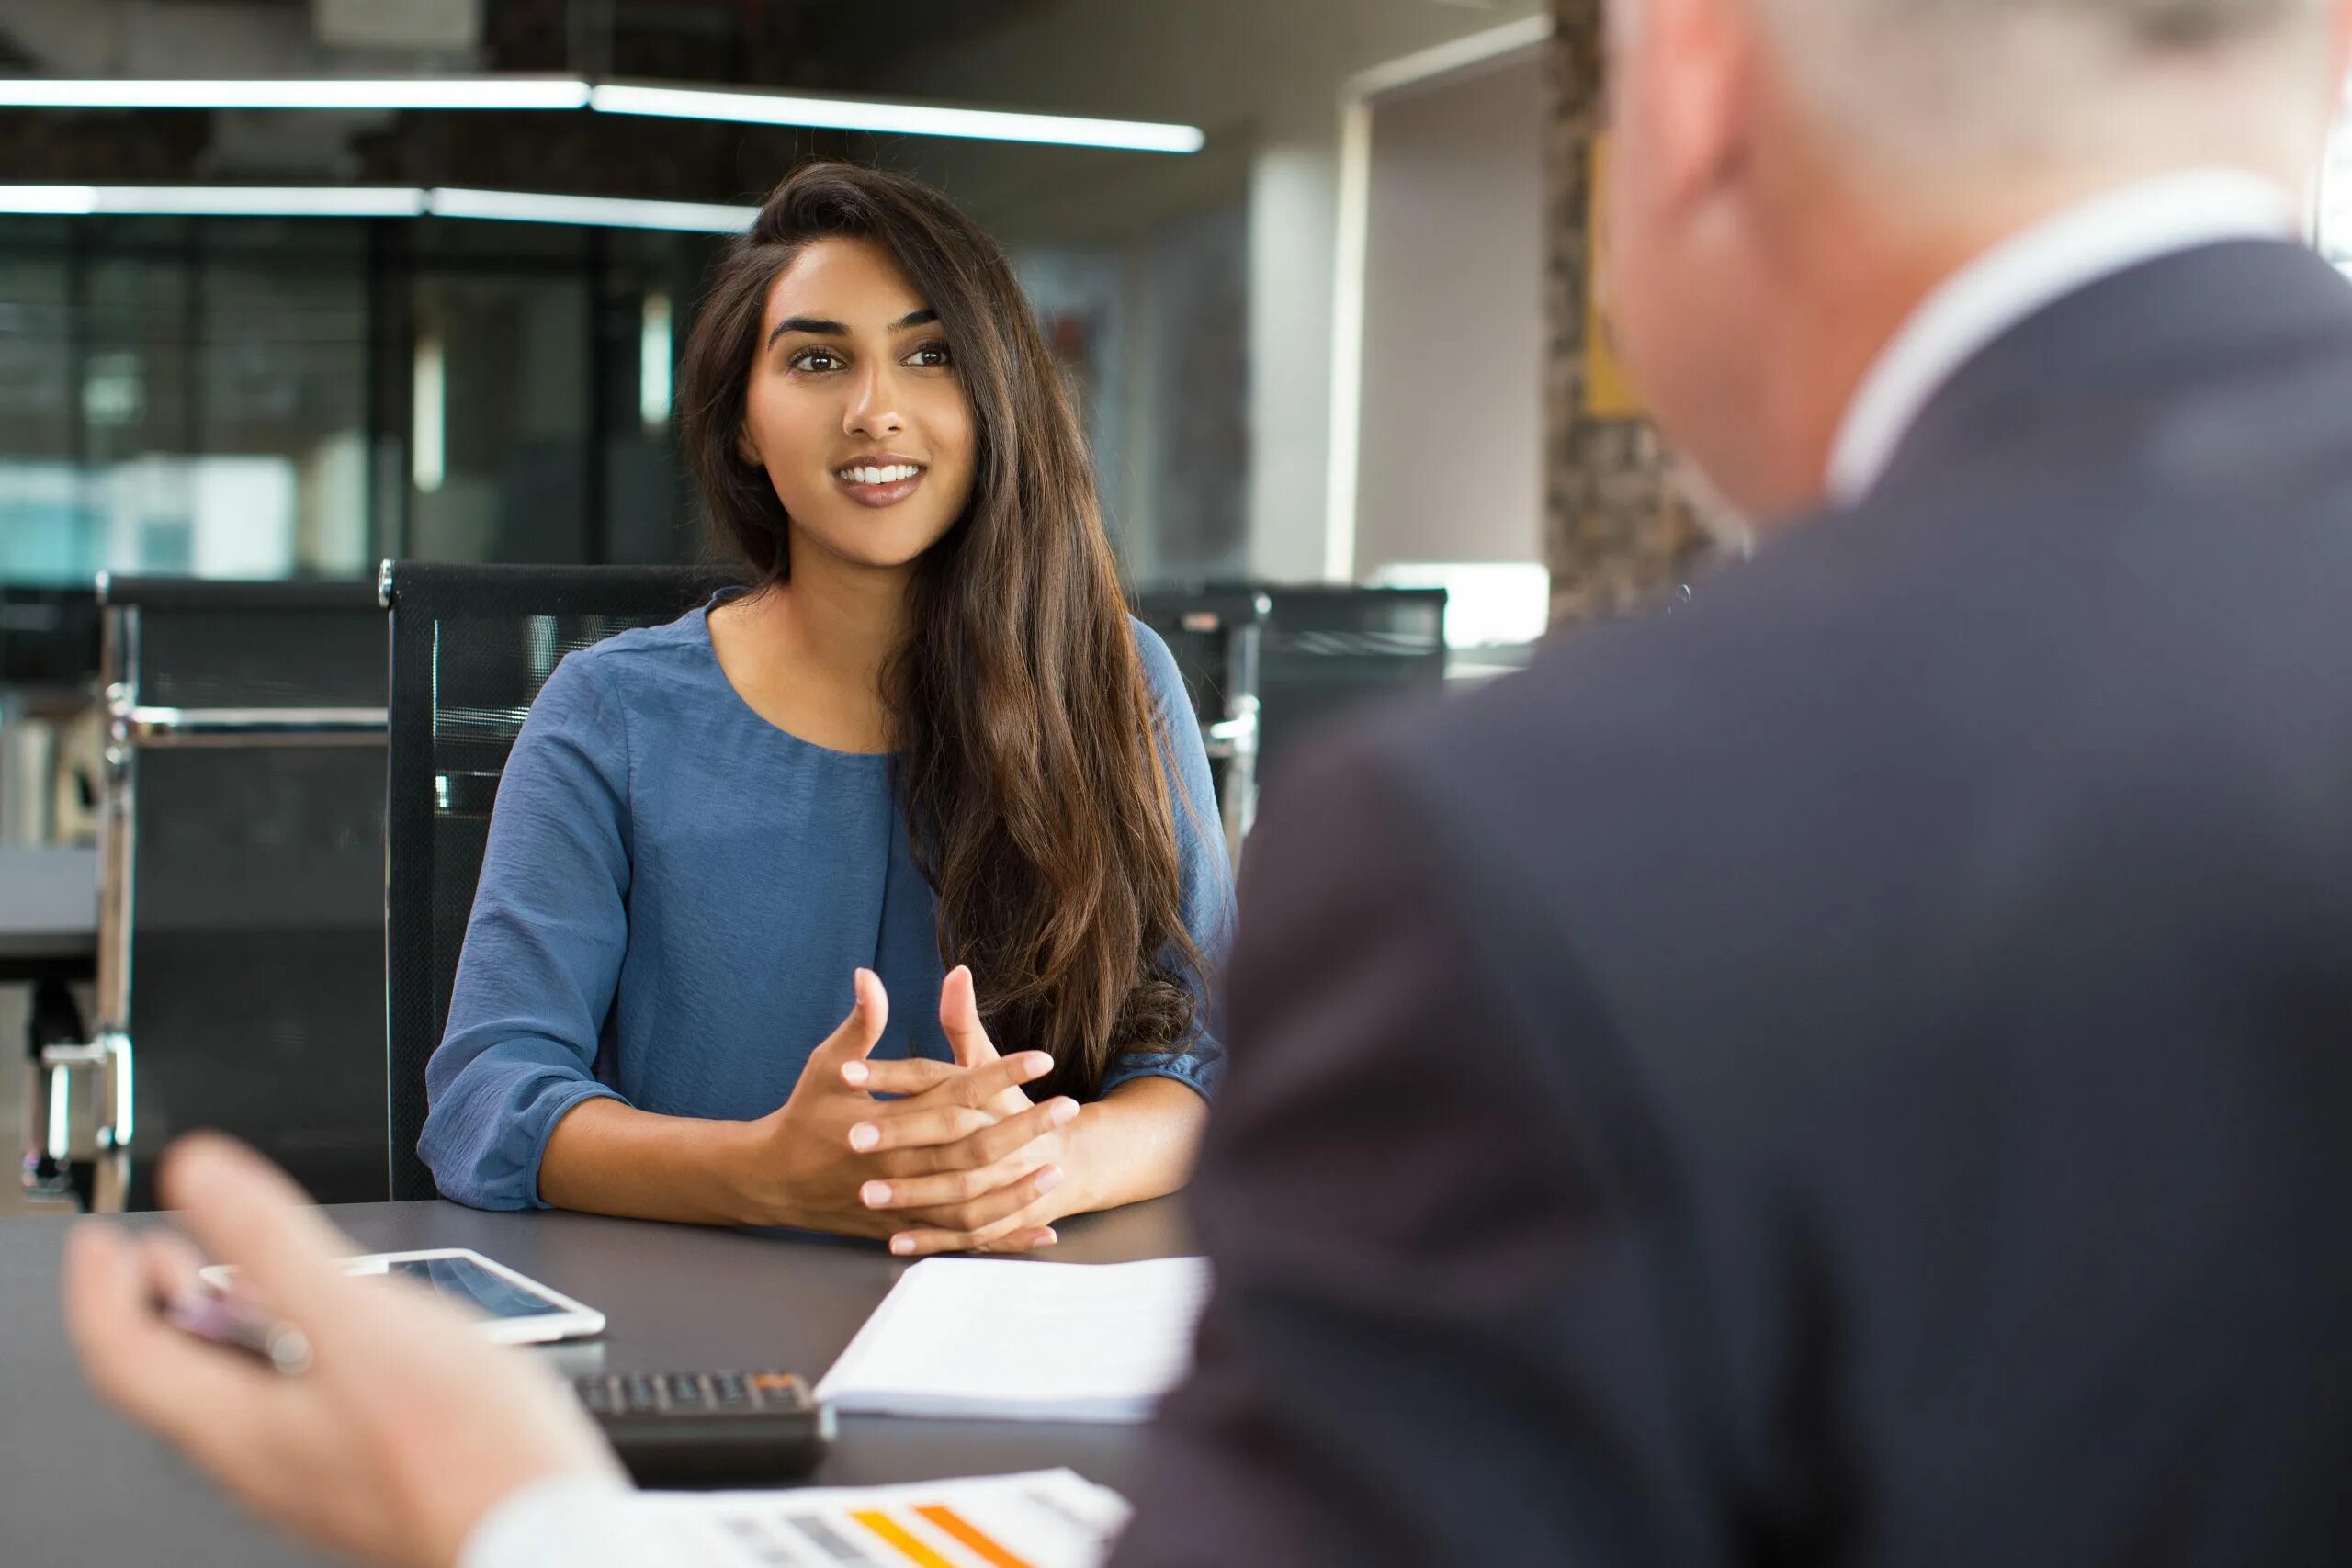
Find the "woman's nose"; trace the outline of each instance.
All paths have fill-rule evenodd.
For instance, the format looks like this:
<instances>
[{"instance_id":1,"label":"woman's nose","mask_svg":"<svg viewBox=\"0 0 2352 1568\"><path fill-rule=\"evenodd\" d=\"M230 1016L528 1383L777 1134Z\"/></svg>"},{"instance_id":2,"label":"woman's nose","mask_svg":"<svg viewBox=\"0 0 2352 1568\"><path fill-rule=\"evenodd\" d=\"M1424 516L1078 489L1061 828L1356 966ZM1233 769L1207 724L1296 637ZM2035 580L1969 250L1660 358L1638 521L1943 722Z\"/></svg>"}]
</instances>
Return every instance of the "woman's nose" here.
<instances>
[{"instance_id":1,"label":"woman's nose","mask_svg":"<svg viewBox=\"0 0 2352 1568\"><path fill-rule=\"evenodd\" d=\"M899 433L905 425L900 411L897 381L887 367L876 366L864 371L855 380L844 416L844 431L851 435L870 440Z\"/></svg>"}]
</instances>

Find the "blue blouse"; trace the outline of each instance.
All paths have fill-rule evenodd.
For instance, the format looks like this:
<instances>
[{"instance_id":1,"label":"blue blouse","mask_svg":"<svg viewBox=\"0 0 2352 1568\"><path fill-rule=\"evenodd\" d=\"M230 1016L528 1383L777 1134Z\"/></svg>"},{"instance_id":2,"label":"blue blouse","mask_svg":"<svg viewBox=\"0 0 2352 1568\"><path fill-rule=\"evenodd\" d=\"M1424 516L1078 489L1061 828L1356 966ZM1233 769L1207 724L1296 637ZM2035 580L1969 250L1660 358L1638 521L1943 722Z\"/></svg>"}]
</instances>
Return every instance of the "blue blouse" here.
<instances>
[{"instance_id":1,"label":"blue blouse","mask_svg":"<svg viewBox=\"0 0 2352 1568\"><path fill-rule=\"evenodd\" d=\"M628 632L565 658L544 686L513 750L501 784L444 1037L426 1071L430 1111L418 1148L445 1196L492 1210L538 1207L537 1169L553 1125L579 1102L604 1096L660 1114L747 1121L784 1104L811 1053L849 1011L855 967L874 968L890 995L888 1030L874 1055L953 1059L935 1017L945 968L936 944L934 894L915 865L884 756L830 751L774 727L743 702L723 672L710 643L707 606L664 626ZM1175 809L1187 929L1213 964L1221 960L1230 927L1231 883L1204 752L1171 655L1155 633L1136 623L1136 646L1163 718L1163 752L1184 795ZM1178 1054L1137 1054L1113 1068L1104 1089L1143 1076L1168 1076L1210 1094L1223 1058L1203 1022Z\"/></svg>"}]
</instances>

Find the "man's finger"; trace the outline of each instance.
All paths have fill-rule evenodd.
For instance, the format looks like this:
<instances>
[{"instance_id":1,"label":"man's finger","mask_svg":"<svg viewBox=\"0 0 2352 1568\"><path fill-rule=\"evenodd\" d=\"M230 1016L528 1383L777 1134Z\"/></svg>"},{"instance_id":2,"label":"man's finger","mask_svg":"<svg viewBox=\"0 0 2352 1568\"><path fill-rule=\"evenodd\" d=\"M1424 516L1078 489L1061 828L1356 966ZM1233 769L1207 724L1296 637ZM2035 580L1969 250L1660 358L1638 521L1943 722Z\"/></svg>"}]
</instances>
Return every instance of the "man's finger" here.
<instances>
[{"instance_id":1,"label":"man's finger","mask_svg":"<svg viewBox=\"0 0 2352 1568\"><path fill-rule=\"evenodd\" d=\"M239 1269L240 1284L268 1308L300 1325L322 1348L346 1327L352 1316L372 1317L376 1292L346 1278L340 1260L360 1250L325 1221L292 1180L245 1146L218 1134L199 1134L181 1139L167 1153L158 1182L167 1204L186 1211L182 1221L212 1257Z\"/></svg>"},{"instance_id":2,"label":"man's finger","mask_svg":"<svg viewBox=\"0 0 2352 1568\"><path fill-rule=\"evenodd\" d=\"M139 1237L139 1250L153 1297L158 1301L169 1301L175 1297L206 1290L199 1274L205 1261L201 1252L176 1232L150 1231Z\"/></svg>"},{"instance_id":3,"label":"man's finger","mask_svg":"<svg viewBox=\"0 0 2352 1568\"><path fill-rule=\"evenodd\" d=\"M297 1392L280 1375L232 1351L210 1347L164 1323L154 1312L153 1280L177 1265L174 1259L149 1259L136 1241L110 1224L90 1222L76 1226L67 1238L62 1302L67 1334L93 1387L107 1404L219 1470L238 1451L258 1449L261 1426Z\"/></svg>"},{"instance_id":4,"label":"man's finger","mask_svg":"<svg viewBox=\"0 0 2352 1568\"><path fill-rule=\"evenodd\" d=\"M975 980L968 966L959 965L947 975L941 989L940 1024L958 1064L969 1069L996 1061L999 1054L980 1021L977 1006Z\"/></svg>"}]
</instances>

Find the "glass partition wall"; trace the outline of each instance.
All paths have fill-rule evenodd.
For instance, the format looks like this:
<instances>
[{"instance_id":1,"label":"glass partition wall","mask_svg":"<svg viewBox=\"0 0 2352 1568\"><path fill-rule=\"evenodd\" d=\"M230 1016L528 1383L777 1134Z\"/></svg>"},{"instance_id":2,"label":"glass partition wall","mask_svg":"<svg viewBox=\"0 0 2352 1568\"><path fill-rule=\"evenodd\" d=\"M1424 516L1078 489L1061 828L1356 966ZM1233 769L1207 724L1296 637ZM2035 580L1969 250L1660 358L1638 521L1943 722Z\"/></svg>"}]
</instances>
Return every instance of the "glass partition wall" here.
<instances>
[{"instance_id":1,"label":"glass partition wall","mask_svg":"<svg viewBox=\"0 0 2352 1568\"><path fill-rule=\"evenodd\" d=\"M0 220L0 582L85 583L98 570L249 578L356 575L387 555L475 561L647 562L692 558L700 546L669 419L675 355L715 236L521 224L311 220L22 217Z\"/></svg>"}]
</instances>

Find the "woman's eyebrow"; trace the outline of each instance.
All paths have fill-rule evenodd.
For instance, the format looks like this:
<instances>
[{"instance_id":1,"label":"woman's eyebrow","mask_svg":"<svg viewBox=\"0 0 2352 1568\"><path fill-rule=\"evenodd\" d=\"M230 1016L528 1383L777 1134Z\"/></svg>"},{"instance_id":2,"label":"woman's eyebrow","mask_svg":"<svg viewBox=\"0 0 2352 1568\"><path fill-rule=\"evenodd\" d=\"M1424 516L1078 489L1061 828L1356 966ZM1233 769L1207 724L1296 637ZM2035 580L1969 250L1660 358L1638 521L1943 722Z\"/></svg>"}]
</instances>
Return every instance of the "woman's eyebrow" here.
<instances>
[{"instance_id":1,"label":"woman's eyebrow","mask_svg":"<svg viewBox=\"0 0 2352 1568\"><path fill-rule=\"evenodd\" d=\"M782 320L773 328L766 340L770 345L779 337L789 333L796 333L824 336L847 337L849 329L842 323L835 321L801 316L795 316Z\"/></svg>"},{"instance_id":2,"label":"woman's eyebrow","mask_svg":"<svg viewBox=\"0 0 2352 1568\"><path fill-rule=\"evenodd\" d=\"M780 336L792 333L821 336L844 337L850 334L847 326L838 321L803 316L792 316L779 321L769 333L766 342L771 345ZM890 331L897 332L936 322L939 319L935 310L925 308L912 312L893 324Z\"/></svg>"}]
</instances>

